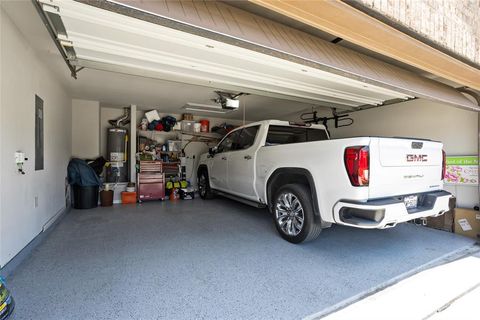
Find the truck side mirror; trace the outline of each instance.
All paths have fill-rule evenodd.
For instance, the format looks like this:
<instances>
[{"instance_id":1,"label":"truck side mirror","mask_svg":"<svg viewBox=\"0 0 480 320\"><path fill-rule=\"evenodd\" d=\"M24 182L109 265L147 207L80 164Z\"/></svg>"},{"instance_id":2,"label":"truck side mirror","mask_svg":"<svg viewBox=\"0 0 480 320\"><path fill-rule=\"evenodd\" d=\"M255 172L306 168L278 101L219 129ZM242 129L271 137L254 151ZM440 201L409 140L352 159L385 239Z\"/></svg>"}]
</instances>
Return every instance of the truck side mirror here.
<instances>
[{"instance_id":1,"label":"truck side mirror","mask_svg":"<svg viewBox=\"0 0 480 320\"><path fill-rule=\"evenodd\" d=\"M218 151L218 147L214 146L216 147L209 148L209 155L213 157Z\"/></svg>"}]
</instances>

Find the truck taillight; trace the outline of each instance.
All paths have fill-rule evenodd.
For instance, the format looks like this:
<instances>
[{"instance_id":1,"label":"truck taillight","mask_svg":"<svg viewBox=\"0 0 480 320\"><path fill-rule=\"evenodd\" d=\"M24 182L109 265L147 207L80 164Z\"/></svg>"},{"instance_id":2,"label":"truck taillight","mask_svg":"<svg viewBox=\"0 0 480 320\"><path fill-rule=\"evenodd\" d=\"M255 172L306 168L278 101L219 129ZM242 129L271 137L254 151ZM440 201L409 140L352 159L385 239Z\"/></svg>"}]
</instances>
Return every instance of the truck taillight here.
<instances>
[{"instance_id":1,"label":"truck taillight","mask_svg":"<svg viewBox=\"0 0 480 320\"><path fill-rule=\"evenodd\" d=\"M345 165L350 181L353 186L369 186L369 150L368 146L356 146L354 147L349 147L345 149L344 157Z\"/></svg>"},{"instance_id":2,"label":"truck taillight","mask_svg":"<svg viewBox=\"0 0 480 320\"><path fill-rule=\"evenodd\" d=\"M446 153L443 149L442 152L442 171L441 180L444 180L446 175Z\"/></svg>"}]
</instances>

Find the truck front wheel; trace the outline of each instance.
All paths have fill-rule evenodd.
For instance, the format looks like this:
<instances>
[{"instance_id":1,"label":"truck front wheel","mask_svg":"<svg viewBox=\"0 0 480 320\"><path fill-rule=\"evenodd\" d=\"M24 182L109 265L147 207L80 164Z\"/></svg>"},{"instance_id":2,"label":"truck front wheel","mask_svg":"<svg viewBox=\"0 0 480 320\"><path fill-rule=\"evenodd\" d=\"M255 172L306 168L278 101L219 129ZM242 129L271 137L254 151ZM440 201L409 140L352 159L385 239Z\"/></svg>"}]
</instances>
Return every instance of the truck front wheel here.
<instances>
[{"instance_id":1,"label":"truck front wheel","mask_svg":"<svg viewBox=\"0 0 480 320\"><path fill-rule=\"evenodd\" d=\"M309 190L304 186L299 184L288 184L281 187L275 194L273 206L273 214L276 227L282 238L292 243L298 243L310 241L316 239L322 230L320 223L315 223L314 218L313 207L311 201Z\"/></svg>"},{"instance_id":2,"label":"truck front wheel","mask_svg":"<svg viewBox=\"0 0 480 320\"><path fill-rule=\"evenodd\" d=\"M214 195L210 187L208 172L205 168L199 171L198 176L198 191L201 198L205 200L207 199L211 199L215 196Z\"/></svg>"}]
</instances>

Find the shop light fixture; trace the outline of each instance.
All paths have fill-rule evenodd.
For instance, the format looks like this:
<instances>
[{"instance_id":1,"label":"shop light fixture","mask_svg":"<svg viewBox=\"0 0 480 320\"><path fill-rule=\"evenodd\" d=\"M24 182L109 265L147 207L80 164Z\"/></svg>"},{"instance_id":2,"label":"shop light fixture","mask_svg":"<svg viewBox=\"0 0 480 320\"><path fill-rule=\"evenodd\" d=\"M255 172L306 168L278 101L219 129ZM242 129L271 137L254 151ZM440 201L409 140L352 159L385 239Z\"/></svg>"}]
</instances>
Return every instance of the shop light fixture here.
<instances>
[{"instance_id":1,"label":"shop light fixture","mask_svg":"<svg viewBox=\"0 0 480 320\"><path fill-rule=\"evenodd\" d=\"M200 112L204 112L220 114L225 114L234 111L234 109L225 109L220 105L211 105L195 103L190 103L190 102L185 104L182 108L188 111Z\"/></svg>"}]
</instances>

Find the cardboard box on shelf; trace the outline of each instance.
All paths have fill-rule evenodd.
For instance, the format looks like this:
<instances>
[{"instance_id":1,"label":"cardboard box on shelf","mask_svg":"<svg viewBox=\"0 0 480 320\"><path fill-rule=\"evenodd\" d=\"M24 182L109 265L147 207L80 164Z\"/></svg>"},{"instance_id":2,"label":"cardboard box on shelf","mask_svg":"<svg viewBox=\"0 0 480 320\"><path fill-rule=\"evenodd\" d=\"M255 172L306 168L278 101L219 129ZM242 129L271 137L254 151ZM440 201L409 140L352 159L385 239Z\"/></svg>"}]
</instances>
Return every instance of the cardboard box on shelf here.
<instances>
[{"instance_id":1,"label":"cardboard box on shelf","mask_svg":"<svg viewBox=\"0 0 480 320\"><path fill-rule=\"evenodd\" d=\"M455 208L454 222L454 232L457 234L469 237L478 240L480 236L480 211L472 210L474 209L469 209Z\"/></svg>"},{"instance_id":2,"label":"cardboard box on shelf","mask_svg":"<svg viewBox=\"0 0 480 320\"><path fill-rule=\"evenodd\" d=\"M160 117L157 110L150 110L152 111L145 112L145 116L147 119L149 123L150 123L155 120L160 120Z\"/></svg>"}]
</instances>

